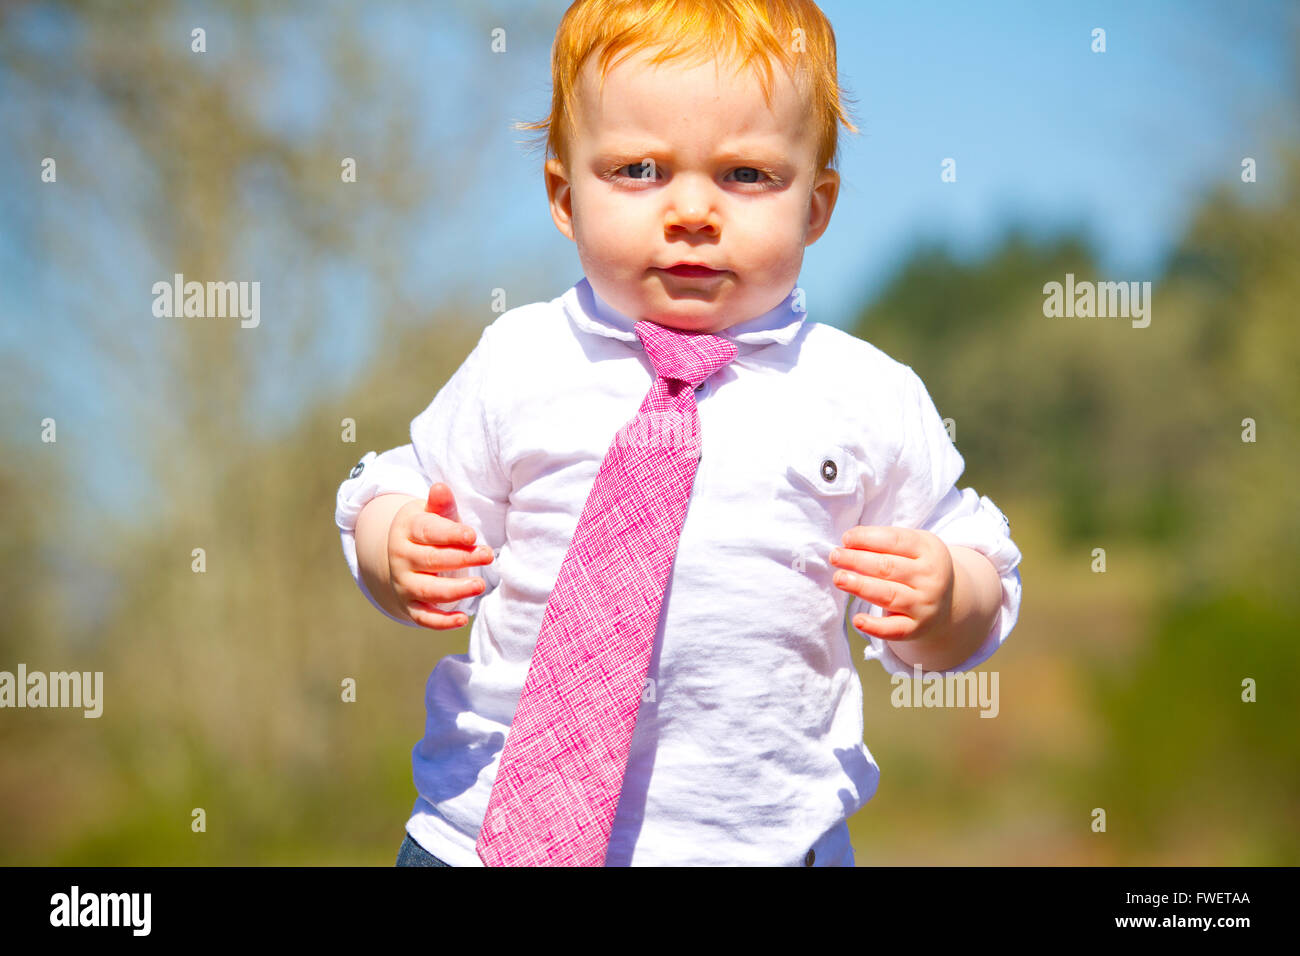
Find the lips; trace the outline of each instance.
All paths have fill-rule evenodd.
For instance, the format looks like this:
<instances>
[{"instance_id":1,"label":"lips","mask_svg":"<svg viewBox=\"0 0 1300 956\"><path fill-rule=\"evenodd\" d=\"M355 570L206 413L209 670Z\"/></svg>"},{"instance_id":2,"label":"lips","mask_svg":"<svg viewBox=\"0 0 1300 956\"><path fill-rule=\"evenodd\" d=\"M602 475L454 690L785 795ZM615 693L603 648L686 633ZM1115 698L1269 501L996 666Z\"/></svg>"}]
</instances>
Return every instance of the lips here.
<instances>
[{"instance_id":1,"label":"lips","mask_svg":"<svg viewBox=\"0 0 1300 956\"><path fill-rule=\"evenodd\" d=\"M693 264L678 264L664 270L669 273L677 276L689 278L702 278L714 276L721 274L720 270L716 270L703 265Z\"/></svg>"}]
</instances>

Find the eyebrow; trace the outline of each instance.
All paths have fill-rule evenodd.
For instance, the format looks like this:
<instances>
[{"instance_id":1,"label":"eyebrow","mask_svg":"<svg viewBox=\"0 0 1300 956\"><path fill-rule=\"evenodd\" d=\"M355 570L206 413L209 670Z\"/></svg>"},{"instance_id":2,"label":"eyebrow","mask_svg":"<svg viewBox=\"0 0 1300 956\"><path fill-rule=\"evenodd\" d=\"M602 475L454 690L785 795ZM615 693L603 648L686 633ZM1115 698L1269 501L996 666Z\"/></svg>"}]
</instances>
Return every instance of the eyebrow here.
<instances>
[{"instance_id":1,"label":"eyebrow","mask_svg":"<svg viewBox=\"0 0 1300 956\"><path fill-rule=\"evenodd\" d=\"M789 162L791 157L767 145L743 144L731 145L715 154L712 159L723 162L743 161L749 159L771 162ZM649 144L633 144L617 144L598 150L597 155L601 160L626 159L633 161L659 156L672 151L672 146L655 147Z\"/></svg>"}]
</instances>

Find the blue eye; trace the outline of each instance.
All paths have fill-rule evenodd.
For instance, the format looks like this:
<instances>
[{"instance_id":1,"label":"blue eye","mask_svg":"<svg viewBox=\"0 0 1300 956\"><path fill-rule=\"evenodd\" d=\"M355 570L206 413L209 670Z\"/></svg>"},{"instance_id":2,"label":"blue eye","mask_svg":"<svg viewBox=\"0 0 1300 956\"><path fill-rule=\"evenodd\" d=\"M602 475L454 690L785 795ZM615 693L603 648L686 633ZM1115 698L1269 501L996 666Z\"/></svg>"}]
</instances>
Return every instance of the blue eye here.
<instances>
[{"instance_id":1,"label":"blue eye","mask_svg":"<svg viewBox=\"0 0 1300 956\"><path fill-rule=\"evenodd\" d=\"M655 167L653 162L638 162L625 165L621 168L629 171L629 178L649 181L655 177Z\"/></svg>"},{"instance_id":2,"label":"blue eye","mask_svg":"<svg viewBox=\"0 0 1300 956\"><path fill-rule=\"evenodd\" d=\"M661 177L653 160L631 162L608 170L602 177L612 180L633 180L645 182L657 182ZM772 171L762 167L743 166L734 168L728 172L726 179L748 185L762 185L773 188L783 186L785 182Z\"/></svg>"},{"instance_id":3,"label":"blue eye","mask_svg":"<svg viewBox=\"0 0 1300 956\"><path fill-rule=\"evenodd\" d=\"M734 168L727 176L735 181L747 185L758 185L766 189L782 188L785 184L784 180L773 171L765 167L743 166Z\"/></svg>"}]
</instances>

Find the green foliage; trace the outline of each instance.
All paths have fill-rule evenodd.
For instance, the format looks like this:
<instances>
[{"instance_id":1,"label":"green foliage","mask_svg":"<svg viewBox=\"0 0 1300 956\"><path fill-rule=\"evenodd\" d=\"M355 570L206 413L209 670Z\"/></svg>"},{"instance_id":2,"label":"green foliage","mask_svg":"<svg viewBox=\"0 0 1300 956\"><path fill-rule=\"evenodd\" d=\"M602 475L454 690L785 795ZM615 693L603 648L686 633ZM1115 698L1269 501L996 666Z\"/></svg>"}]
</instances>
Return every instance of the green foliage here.
<instances>
[{"instance_id":1,"label":"green foliage","mask_svg":"<svg viewBox=\"0 0 1300 956\"><path fill-rule=\"evenodd\" d=\"M1110 541L1130 539L1187 550L1186 571L1202 583L1196 564L1212 560L1224 537L1256 539L1266 553L1293 557L1300 524L1294 496L1287 490L1300 467L1296 438L1300 431L1300 336L1295 335L1296 302L1300 301L1300 231L1294 226L1300 206L1300 157L1290 152L1280 168L1283 179L1274 203L1255 203L1246 184L1216 191L1196 215L1165 276L1099 275L1082 239L1068 237L1035 245L1017 232L981 262L961 265L937 249L921 248L851 330L918 370L942 414L956 419L958 447L968 464L965 482L997 489L997 496L1047 496L1056 502L1056 533L1064 545L1080 545L1104 535ZM1152 319L1147 329L1116 318L1049 318L1043 315L1043 285L1063 281L1068 271L1081 281L1152 281ZM1242 419L1255 418L1262 438L1255 444L1242 442ZM1279 592L1286 574L1277 574L1268 585ZM1239 518L1247 509L1253 516L1247 528Z\"/></svg>"},{"instance_id":2,"label":"green foliage","mask_svg":"<svg viewBox=\"0 0 1300 956\"><path fill-rule=\"evenodd\" d=\"M1293 730L1300 725L1300 654L1296 653L1295 635L1300 632L1300 606L1266 604L1250 592L1226 593L1168 608L1136 663L1120 672L1098 669L1092 675L1098 711L1105 717L1104 757L1095 773L1079 782L1080 789L1089 788L1133 852L1187 839L1188 816L1207 831L1239 830L1248 833L1234 860L1205 856L1205 865L1293 865L1300 856L1300 832L1293 810L1300 802L1300 739ZM1255 681L1257 701L1243 702L1243 679Z\"/></svg>"}]
</instances>

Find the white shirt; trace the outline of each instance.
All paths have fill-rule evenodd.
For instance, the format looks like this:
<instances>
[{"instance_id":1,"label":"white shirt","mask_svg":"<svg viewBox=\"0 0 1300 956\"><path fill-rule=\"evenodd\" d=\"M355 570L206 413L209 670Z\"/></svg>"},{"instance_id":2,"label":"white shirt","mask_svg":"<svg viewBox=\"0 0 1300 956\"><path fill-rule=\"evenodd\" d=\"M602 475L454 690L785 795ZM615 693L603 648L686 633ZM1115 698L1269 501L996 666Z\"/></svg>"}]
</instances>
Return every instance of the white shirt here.
<instances>
[{"instance_id":1,"label":"white shirt","mask_svg":"<svg viewBox=\"0 0 1300 956\"><path fill-rule=\"evenodd\" d=\"M1003 515L988 498L954 485L965 466L918 375L865 341L805 317L797 287L779 307L718 334L737 342L738 355L696 391L703 449L663 605L607 856L607 865L809 865L853 865L846 821L875 793L880 771L863 739L862 689L851 657L860 645L890 673L915 673L888 645L853 628L850 615L866 605L833 584L829 553L856 524L922 528L987 555L1001 577L1003 603L985 641L956 671L971 669L995 653L1017 622L1020 600L1019 553ZM441 606L473 615L467 654L445 656L426 683L426 733L412 753L418 799L406 829L422 847L452 865L482 866L474 846L549 597L596 474L617 430L635 415L655 376L630 319L599 298L585 278L556 299L513 308L491 323L459 369L411 424L411 443L362 460L338 491L336 521L353 578L377 609L358 572L353 534L358 512L377 493L399 492L423 498L435 480L452 488L461 518L497 555L490 565L459 571L486 579L485 593Z\"/></svg>"}]
</instances>

